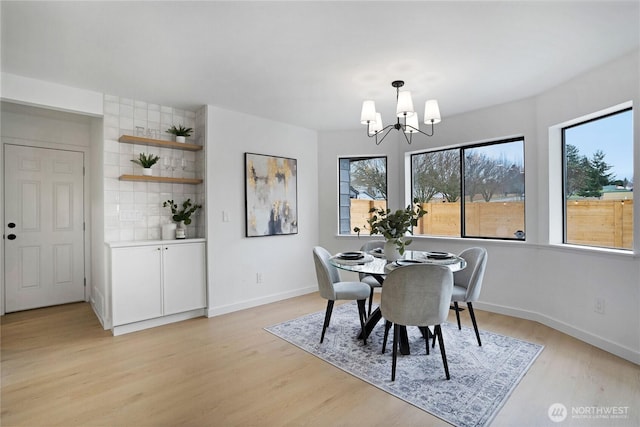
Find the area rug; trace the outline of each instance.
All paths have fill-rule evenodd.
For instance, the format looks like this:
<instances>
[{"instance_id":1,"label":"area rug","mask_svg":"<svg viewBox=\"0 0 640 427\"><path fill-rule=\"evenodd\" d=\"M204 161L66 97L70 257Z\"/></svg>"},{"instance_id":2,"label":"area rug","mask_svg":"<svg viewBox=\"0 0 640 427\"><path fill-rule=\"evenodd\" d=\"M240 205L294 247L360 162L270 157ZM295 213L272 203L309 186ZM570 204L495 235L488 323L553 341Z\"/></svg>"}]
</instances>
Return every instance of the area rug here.
<instances>
[{"instance_id":1,"label":"area rug","mask_svg":"<svg viewBox=\"0 0 640 427\"><path fill-rule=\"evenodd\" d=\"M395 382L391 381L391 356L393 327L389 335L386 354L381 354L384 331L384 320L380 321L367 340L366 346L356 338L360 330L355 302L335 306L323 343L319 344L324 316L324 311L311 314L264 329L331 364L455 426L488 426L544 347L540 345L481 330L482 347L478 346L473 329L464 327L459 331L456 324L441 325L451 379L446 380L438 344L430 350L430 355L426 356L425 343L418 329L414 327L407 328L411 355L399 355Z\"/></svg>"}]
</instances>

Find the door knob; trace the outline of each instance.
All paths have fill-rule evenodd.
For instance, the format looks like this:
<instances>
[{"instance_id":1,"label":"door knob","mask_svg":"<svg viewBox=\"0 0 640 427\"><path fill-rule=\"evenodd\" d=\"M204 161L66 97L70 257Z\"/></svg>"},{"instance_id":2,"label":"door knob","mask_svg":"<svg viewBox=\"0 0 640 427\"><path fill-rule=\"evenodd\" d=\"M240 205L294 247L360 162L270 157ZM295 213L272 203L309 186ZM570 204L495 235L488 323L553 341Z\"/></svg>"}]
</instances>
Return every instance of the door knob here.
<instances>
[{"instance_id":1,"label":"door knob","mask_svg":"<svg viewBox=\"0 0 640 427\"><path fill-rule=\"evenodd\" d=\"M16 227L15 223L11 222L8 224L9 229L10 228L14 228Z\"/></svg>"},{"instance_id":2,"label":"door knob","mask_svg":"<svg viewBox=\"0 0 640 427\"><path fill-rule=\"evenodd\" d=\"M10 240L14 240L16 239L16 235L14 234L10 234L6 237Z\"/></svg>"}]
</instances>

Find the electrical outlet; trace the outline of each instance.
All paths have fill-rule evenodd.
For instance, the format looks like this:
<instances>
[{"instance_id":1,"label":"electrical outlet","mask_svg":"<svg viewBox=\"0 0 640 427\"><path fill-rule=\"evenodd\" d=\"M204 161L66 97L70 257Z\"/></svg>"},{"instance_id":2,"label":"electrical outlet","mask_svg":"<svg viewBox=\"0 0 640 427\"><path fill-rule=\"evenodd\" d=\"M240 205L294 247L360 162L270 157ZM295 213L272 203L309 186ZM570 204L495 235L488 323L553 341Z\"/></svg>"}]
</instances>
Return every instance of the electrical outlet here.
<instances>
[{"instance_id":1,"label":"electrical outlet","mask_svg":"<svg viewBox=\"0 0 640 427\"><path fill-rule=\"evenodd\" d=\"M262 273L258 272L257 274L256 272L256 283L258 284L262 283L263 280Z\"/></svg>"},{"instance_id":2,"label":"electrical outlet","mask_svg":"<svg viewBox=\"0 0 640 427\"><path fill-rule=\"evenodd\" d=\"M605 313L605 302L604 298L598 296L595 300L594 306L594 310L596 313L603 314Z\"/></svg>"}]
</instances>

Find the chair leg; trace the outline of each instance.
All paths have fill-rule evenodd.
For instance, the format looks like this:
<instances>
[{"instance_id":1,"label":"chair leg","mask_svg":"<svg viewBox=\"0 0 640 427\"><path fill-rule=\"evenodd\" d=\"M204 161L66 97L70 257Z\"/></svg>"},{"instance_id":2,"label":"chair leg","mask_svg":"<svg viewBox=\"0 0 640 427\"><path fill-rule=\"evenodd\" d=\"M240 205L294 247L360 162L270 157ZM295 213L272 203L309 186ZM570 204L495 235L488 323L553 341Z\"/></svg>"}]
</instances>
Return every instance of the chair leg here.
<instances>
[{"instance_id":1,"label":"chair leg","mask_svg":"<svg viewBox=\"0 0 640 427\"><path fill-rule=\"evenodd\" d=\"M460 319L458 302L456 301L454 301L454 308L456 316L458 327L460 331L461 329L461 324Z\"/></svg>"},{"instance_id":2,"label":"chair leg","mask_svg":"<svg viewBox=\"0 0 640 427\"><path fill-rule=\"evenodd\" d=\"M395 381L396 366L397 360L398 342L398 338L400 330L399 324L395 323L394 326L393 346L392 357L392 381Z\"/></svg>"},{"instance_id":3,"label":"chair leg","mask_svg":"<svg viewBox=\"0 0 640 427\"><path fill-rule=\"evenodd\" d=\"M476 336L479 346L482 346L481 341L477 324L475 316L471 302L467 302L467 304L469 312L474 328Z\"/></svg>"},{"instance_id":4,"label":"chair leg","mask_svg":"<svg viewBox=\"0 0 640 427\"><path fill-rule=\"evenodd\" d=\"M374 295L374 287L371 287L370 292L369 302L368 309L368 316L370 316L372 311L372 303Z\"/></svg>"},{"instance_id":5,"label":"chair leg","mask_svg":"<svg viewBox=\"0 0 640 427\"><path fill-rule=\"evenodd\" d=\"M334 300L328 300L325 317L324 322L320 343L322 343L325 335L326 330L329 325L330 320L334 304Z\"/></svg>"},{"instance_id":6,"label":"chair leg","mask_svg":"<svg viewBox=\"0 0 640 427\"><path fill-rule=\"evenodd\" d=\"M426 346L426 355L429 355L429 341L432 334L428 326L418 326L419 331L420 329L421 334L425 340Z\"/></svg>"},{"instance_id":7,"label":"chair leg","mask_svg":"<svg viewBox=\"0 0 640 427\"><path fill-rule=\"evenodd\" d=\"M445 350L442 333L440 325L436 325L434 328L434 332L438 337L439 345L442 358L445 372L447 381L448 380L450 380L450 375L449 373L447 360Z\"/></svg>"},{"instance_id":8,"label":"chair leg","mask_svg":"<svg viewBox=\"0 0 640 427\"><path fill-rule=\"evenodd\" d=\"M430 354L429 345L430 332L428 327L423 328L426 329L425 339L426 349L426 355L428 356Z\"/></svg>"},{"instance_id":9,"label":"chair leg","mask_svg":"<svg viewBox=\"0 0 640 427\"><path fill-rule=\"evenodd\" d=\"M363 344L366 345L366 341L365 326L366 313L365 300L357 300L357 303L359 312L359 316L361 327L361 335L363 338Z\"/></svg>"},{"instance_id":10,"label":"chair leg","mask_svg":"<svg viewBox=\"0 0 640 427\"><path fill-rule=\"evenodd\" d=\"M382 350L382 354L384 354L386 349L386 345L389 331L391 326L392 326L392 322L388 321L385 321L385 327L383 343Z\"/></svg>"}]
</instances>

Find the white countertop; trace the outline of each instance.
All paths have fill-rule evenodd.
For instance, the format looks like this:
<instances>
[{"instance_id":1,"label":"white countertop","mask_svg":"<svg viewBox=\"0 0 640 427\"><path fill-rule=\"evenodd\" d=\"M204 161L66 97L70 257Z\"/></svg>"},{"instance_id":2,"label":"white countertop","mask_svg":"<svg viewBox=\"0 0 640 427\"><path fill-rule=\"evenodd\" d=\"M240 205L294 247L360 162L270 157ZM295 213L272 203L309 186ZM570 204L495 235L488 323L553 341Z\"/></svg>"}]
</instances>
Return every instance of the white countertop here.
<instances>
[{"instance_id":1,"label":"white countertop","mask_svg":"<svg viewBox=\"0 0 640 427\"><path fill-rule=\"evenodd\" d=\"M143 246L167 244L184 244L206 242L206 238L188 238L184 239L162 240L154 240L132 241L109 242L105 242L105 245L111 248L128 247Z\"/></svg>"}]
</instances>

